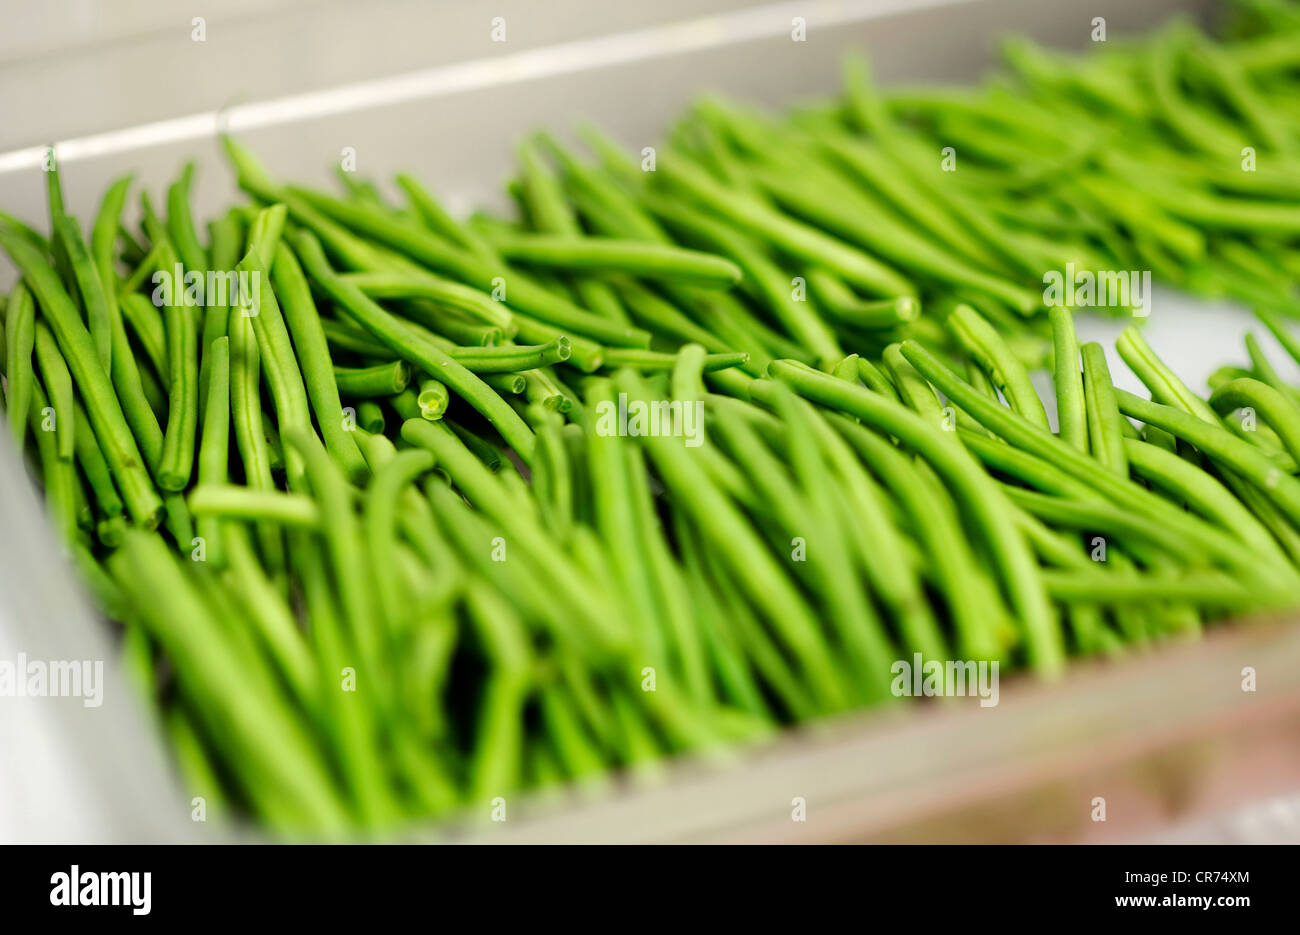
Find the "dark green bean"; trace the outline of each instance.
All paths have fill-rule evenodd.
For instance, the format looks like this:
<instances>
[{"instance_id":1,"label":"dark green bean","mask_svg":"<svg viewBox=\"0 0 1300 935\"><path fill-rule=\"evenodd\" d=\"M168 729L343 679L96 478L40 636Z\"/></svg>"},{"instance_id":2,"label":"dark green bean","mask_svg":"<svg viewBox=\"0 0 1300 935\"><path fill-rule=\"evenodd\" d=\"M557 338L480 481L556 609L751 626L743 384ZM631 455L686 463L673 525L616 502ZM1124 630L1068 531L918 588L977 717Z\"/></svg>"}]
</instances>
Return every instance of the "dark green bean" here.
<instances>
[{"instance_id":1,"label":"dark green bean","mask_svg":"<svg viewBox=\"0 0 1300 935\"><path fill-rule=\"evenodd\" d=\"M406 361L400 361L363 368L333 367L333 377L340 395L351 399L380 398L391 396L404 390L411 378L410 368Z\"/></svg>"},{"instance_id":2,"label":"dark green bean","mask_svg":"<svg viewBox=\"0 0 1300 935\"><path fill-rule=\"evenodd\" d=\"M55 338L43 321L36 321L35 326L35 350L43 384L53 411L57 448L60 459L67 461L73 459L75 446L75 400L72 380L66 363L58 348Z\"/></svg>"},{"instance_id":3,"label":"dark green bean","mask_svg":"<svg viewBox=\"0 0 1300 935\"><path fill-rule=\"evenodd\" d=\"M34 374L32 359L35 339L35 307L31 294L20 280L10 293L5 309L5 381L7 415L13 437L19 451L23 449L27 433L27 422L30 409Z\"/></svg>"}]
</instances>

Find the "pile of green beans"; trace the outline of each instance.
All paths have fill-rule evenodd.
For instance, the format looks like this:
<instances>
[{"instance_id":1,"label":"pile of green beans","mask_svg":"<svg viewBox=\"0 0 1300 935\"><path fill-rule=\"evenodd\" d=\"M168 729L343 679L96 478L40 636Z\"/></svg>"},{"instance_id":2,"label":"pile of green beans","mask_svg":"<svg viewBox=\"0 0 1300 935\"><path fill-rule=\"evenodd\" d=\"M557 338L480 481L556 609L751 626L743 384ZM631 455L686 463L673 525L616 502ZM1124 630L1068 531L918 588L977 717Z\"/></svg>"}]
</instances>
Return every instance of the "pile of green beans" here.
<instances>
[{"instance_id":1,"label":"pile of green beans","mask_svg":"<svg viewBox=\"0 0 1300 935\"><path fill-rule=\"evenodd\" d=\"M594 128L581 131L589 155L542 132L520 142L515 217L453 218L414 176L398 176L393 196L345 171L340 195L277 181L238 140L224 140L245 203L196 228L188 164L157 207L142 193L138 229L124 220L133 179L112 184L88 230L67 212L58 171L48 172L49 234L0 214L0 247L20 273L2 305L6 426L44 492L51 518L85 586L121 632L126 666L167 732L187 793L205 798L209 815L247 816L282 834L390 830L429 816L502 817L522 793L562 786L588 790L659 771L672 755L727 756L788 726L899 700L896 661L981 661L1054 678L1076 657L1115 657L1195 635L1218 620L1300 607L1300 394L1249 335L1243 364L1222 367L1198 395L1130 325L1115 346L1150 398L1117 390L1103 348L1077 339L1072 308L1043 304L1042 275L1052 269L1151 269L1168 284L1242 298L1300 366L1295 282L1300 270L1300 109L1300 14L1277 0L1242 0L1223 43L1178 23L1148 40L1068 60L1019 42L1007 47L1013 73L982 89L875 90L855 60L842 96L777 116L708 97L689 110L647 170ZM176 269L249 287L191 301L184 284L158 285ZM1258 173L1234 170L1240 140L1258 147ZM652 411L677 420L653 434L637 419ZM1047 367L1055 394L1041 399L1030 376Z\"/></svg>"}]
</instances>

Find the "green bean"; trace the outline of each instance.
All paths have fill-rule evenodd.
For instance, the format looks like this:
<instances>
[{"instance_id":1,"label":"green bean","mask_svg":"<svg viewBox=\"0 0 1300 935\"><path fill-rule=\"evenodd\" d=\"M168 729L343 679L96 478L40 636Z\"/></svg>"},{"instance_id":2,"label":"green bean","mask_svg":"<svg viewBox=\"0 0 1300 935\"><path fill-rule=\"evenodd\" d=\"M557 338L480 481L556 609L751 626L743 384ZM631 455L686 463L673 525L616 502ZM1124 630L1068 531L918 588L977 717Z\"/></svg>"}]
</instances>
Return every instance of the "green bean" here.
<instances>
[{"instance_id":1,"label":"green bean","mask_svg":"<svg viewBox=\"0 0 1300 935\"><path fill-rule=\"evenodd\" d=\"M242 254L244 233L242 223L234 210L208 223L210 257L212 270L222 276L219 282L230 282L224 274L228 271L233 272ZM213 301L220 296L207 296L207 305L201 347L206 350L216 339L226 334L229 307L234 297L228 289L223 301ZM238 281L236 277L234 285L238 289Z\"/></svg>"},{"instance_id":2,"label":"green bean","mask_svg":"<svg viewBox=\"0 0 1300 935\"><path fill-rule=\"evenodd\" d=\"M1168 406L1174 406L1205 421L1217 424L1218 419L1212 408L1203 400L1195 394L1157 357L1136 326L1128 326L1116 340L1116 348L1123 360L1138 376L1157 401Z\"/></svg>"},{"instance_id":3,"label":"green bean","mask_svg":"<svg viewBox=\"0 0 1300 935\"><path fill-rule=\"evenodd\" d=\"M818 294L826 310L837 320L847 325L868 330L886 330L916 320L921 312L921 305L913 296L901 296L883 300L869 301L860 299L832 274L819 270L811 270L808 274L808 281L814 292Z\"/></svg>"},{"instance_id":4,"label":"green bean","mask_svg":"<svg viewBox=\"0 0 1300 935\"><path fill-rule=\"evenodd\" d=\"M967 544L955 512L927 486L906 456L884 439L840 415L829 421L898 500L938 569L934 583L944 593L964 649L976 658L995 658L1001 654L997 627L1006 616L994 587L980 584L984 575ZM939 642L916 608L924 602L905 557L902 538L890 529L883 502L871 495L869 486L855 485L859 504L858 521L871 530L870 541L881 544L866 563L866 572L881 595L906 623L905 632L924 653ZM762 382L753 385L757 400L761 398ZM839 461L846 466L850 463L840 454Z\"/></svg>"},{"instance_id":5,"label":"green bean","mask_svg":"<svg viewBox=\"0 0 1300 935\"><path fill-rule=\"evenodd\" d=\"M775 505L786 532L806 539L810 552L809 571L818 581L814 590L823 596L836 638L850 660L851 670L863 680L856 694L860 701L880 701L888 698L889 664L897 656L859 585L851 563L852 552L837 525L826 497L827 477L818 447L792 404L789 391L774 384L775 391L770 400L788 428L783 454L796 464L796 478L787 478L776 454L766 451L740 422L728 427L725 423L718 423L736 449L736 456L759 487L763 498Z\"/></svg>"},{"instance_id":6,"label":"green bean","mask_svg":"<svg viewBox=\"0 0 1300 935\"><path fill-rule=\"evenodd\" d=\"M374 402L370 400L361 400L357 408L357 423L363 430L375 434L380 434L384 432L386 425L386 421L382 409ZM412 392L409 388L398 396L404 397Z\"/></svg>"},{"instance_id":7,"label":"green bean","mask_svg":"<svg viewBox=\"0 0 1300 935\"><path fill-rule=\"evenodd\" d=\"M450 420L443 419L444 424L448 425L467 448L473 452L484 464L491 471L495 473L508 463L508 458L498 447L491 444L474 432ZM419 416L418 404L414 415Z\"/></svg>"},{"instance_id":8,"label":"green bean","mask_svg":"<svg viewBox=\"0 0 1300 935\"><path fill-rule=\"evenodd\" d=\"M524 371L521 375L525 378L524 397L531 404L541 404L544 408L568 414L573 408L576 402L571 393L554 378L552 369L547 368Z\"/></svg>"},{"instance_id":9,"label":"green bean","mask_svg":"<svg viewBox=\"0 0 1300 935\"><path fill-rule=\"evenodd\" d=\"M206 375L205 384L204 415L197 459L196 475L199 486L224 485L228 479L228 463L230 416L230 364L229 339L224 336L214 341L204 360ZM220 523L199 515L196 522L196 532L206 542L210 560L219 566L224 564L224 554L220 542L221 534ZM192 497L189 508L194 511Z\"/></svg>"},{"instance_id":10,"label":"green bean","mask_svg":"<svg viewBox=\"0 0 1300 935\"><path fill-rule=\"evenodd\" d=\"M31 404L32 387L35 379L32 360L35 338L35 306L28 288L20 281L14 287L5 306L5 374L6 403L11 432L19 451L23 449L27 433L27 422Z\"/></svg>"},{"instance_id":11,"label":"green bean","mask_svg":"<svg viewBox=\"0 0 1300 935\"><path fill-rule=\"evenodd\" d=\"M52 245L38 232L18 219L4 212L0 212L0 224L8 228L17 235L22 237L25 241L41 254L47 254L51 252Z\"/></svg>"},{"instance_id":12,"label":"green bean","mask_svg":"<svg viewBox=\"0 0 1300 935\"><path fill-rule=\"evenodd\" d=\"M533 448L532 433L514 411L478 378L431 343L414 337L400 322L331 270L316 239L305 232L295 237L295 247L308 272L339 305L399 357L438 377L493 424L526 463L530 460Z\"/></svg>"},{"instance_id":13,"label":"green bean","mask_svg":"<svg viewBox=\"0 0 1300 935\"><path fill-rule=\"evenodd\" d=\"M174 707L168 712L166 720L167 735L184 779L184 789L191 798L200 798L205 803L205 817L219 822L228 816L229 804L224 797L220 778L196 730L182 708Z\"/></svg>"},{"instance_id":14,"label":"green bean","mask_svg":"<svg viewBox=\"0 0 1300 935\"><path fill-rule=\"evenodd\" d=\"M569 150L560 145L554 137L543 130L533 136L561 165L566 195L580 214L597 230L608 235L660 242L670 242L663 230L639 211L632 197L619 182L599 167L583 163Z\"/></svg>"},{"instance_id":15,"label":"green bean","mask_svg":"<svg viewBox=\"0 0 1300 935\"><path fill-rule=\"evenodd\" d=\"M296 258L286 245L280 244L277 249L277 258L271 276L293 343L293 348L302 366L303 382L327 449L343 466L349 477L355 481L364 478L367 472L353 436L344 429L340 392L331 363L325 332L305 278Z\"/></svg>"},{"instance_id":16,"label":"green bean","mask_svg":"<svg viewBox=\"0 0 1300 935\"><path fill-rule=\"evenodd\" d=\"M946 412L938 396L930 385L902 355L896 343L885 348L882 359L893 379L893 384L896 388L898 397L904 404L927 420L933 427L949 432L952 427L950 413Z\"/></svg>"},{"instance_id":17,"label":"green bean","mask_svg":"<svg viewBox=\"0 0 1300 935\"><path fill-rule=\"evenodd\" d=\"M829 420L811 419L819 444L842 481L844 500L850 507L855 521L849 525L849 533L856 543L863 572L882 602L896 614L903 636L928 658L946 657L945 641L929 611L918 576L905 557L904 537L891 520L882 493L855 456L853 450ZM889 478L900 492L899 498L917 517L933 516L938 538L945 537L946 557L935 561L958 569L952 580L959 583L974 566L973 559L964 565L961 539L939 501L922 489L905 457L882 439L868 432L856 431L856 443L871 454L870 459L882 480ZM976 651L997 652L991 627L986 627L990 640L981 648L978 627L969 631L968 644ZM953 612L956 625L965 638L970 622L963 612Z\"/></svg>"},{"instance_id":18,"label":"green bean","mask_svg":"<svg viewBox=\"0 0 1300 935\"><path fill-rule=\"evenodd\" d=\"M591 634L607 628L606 621L596 621L585 603L574 602L567 588L559 591L542 585L550 571L550 564L543 564L525 549L522 554L515 543L508 562L493 562L485 546L509 529L469 508L461 497L439 479L425 479L425 493L438 516L441 528L459 549L469 566L498 585L514 604L538 621L549 638L584 657L604 658L609 644L608 638L592 638Z\"/></svg>"},{"instance_id":19,"label":"green bean","mask_svg":"<svg viewBox=\"0 0 1300 935\"><path fill-rule=\"evenodd\" d=\"M75 435L76 457L86 481L94 495L96 508L101 518L97 528L97 534L102 544L113 547L119 544L121 531L116 522L122 515L124 507L115 487L109 469L80 403L73 402L76 412Z\"/></svg>"},{"instance_id":20,"label":"green bean","mask_svg":"<svg viewBox=\"0 0 1300 935\"><path fill-rule=\"evenodd\" d=\"M1255 310L1256 314L1278 341L1285 351L1296 363L1300 365L1300 341L1289 330L1284 324L1280 315L1269 309L1261 308Z\"/></svg>"},{"instance_id":21,"label":"green bean","mask_svg":"<svg viewBox=\"0 0 1300 935\"><path fill-rule=\"evenodd\" d=\"M449 403L449 395L446 385L437 380L431 379L421 381L419 391L417 395L417 403L422 417L429 420L439 420L445 412Z\"/></svg>"},{"instance_id":22,"label":"green bean","mask_svg":"<svg viewBox=\"0 0 1300 935\"><path fill-rule=\"evenodd\" d=\"M274 204L253 212L249 221L246 249L259 260L269 273L279 255L279 249L287 217L287 207L281 204Z\"/></svg>"},{"instance_id":23,"label":"green bean","mask_svg":"<svg viewBox=\"0 0 1300 935\"><path fill-rule=\"evenodd\" d=\"M236 443L243 469L244 483L255 490L268 491L274 488L269 444L263 432L263 415L260 387L260 358L252 324L244 309L237 305L230 307L228 325L230 364L230 408ZM263 559L273 572L285 568L284 546L279 530L268 524L259 523L257 531Z\"/></svg>"},{"instance_id":24,"label":"green bean","mask_svg":"<svg viewBox=\"0 0 1300 935\"><path fill-rule=\"evenodd\" d=\"M715 595L699 574L694 573L694 562L685 561L681 576L687 589L683 597L698 609L699 637L709 658L701 660L701 664L712 662L719 694L732 703L758 716L771 719L772 715L769 705L763 698L756 680L730 627L724 624L725 614L719 611ZM690 543L683 541L684 558ZM805 709L810 711L812 706L810 701Z\"/></svg>"},{"instance_id":25,"label":"green bean","mask_svg":"<svg viewBox=\"0 0 1300 935\"><path fill-rule=\"evenodd\" d=\"M1103 466L1126 478L1128 469L1123 442L1124 438L1121 428L1124 422L1118 410L1103 348L1095 342L1087 342L1081 348L1088 436L1091 453Z\"/></svg>"},{"instance_id":26,"label":"green bean","mask_svg":"<svg viewBox=\"0 0 1300 935\"><path fill-rule=\"evenodd\" d=\"M58 453L61 460L67 461L73 459L75 446L75 399L72 380L67 365L59 351L55 338L43 321L36 321L35 326L35 351L43 383L53 408Z\"/></svg>"},{"instance_id":27,"label":"green bean","mask_svg":"<svg viewBox=\"0 0 1300 935\"><path fill-rule=\"evenodd\" d=\"M209 268L209 258L199 242L192 217L190 206L190 196L195 168L194 162L187 162L178 180L169 187L167 194L167 228L170 239L176 250L182 263L187 270L204 271Z\"/></svg>"},{"instance_id":28,"label":"green bean","mask_svg":"<svg viewBox=\"0 0 1300 935\"><path fill-rule=\"evenodd\" d=\"M947 325L965 349L989 375L1005 396L1010 406L1037 427L1046 430L1049 425L1042 403L1033 387L1026 369L1012 353L996 330L969 305L959 304L949 315Z\"/></svg>"},{"instance_id":29,"label":"green bean","mask_svg":"<svg viewBox=\"0 0 1300 935\"><path fill-rule=\"evenodd\" d=\"M311 432L310 412L305 384L291 340L272 285L267 262L261 253L262 249L274 250L276 246L269 242L259 245L250 234L251 247L236 269L247 275L258 295L257 304L246 306L255 336L262 370L266 377L275 406L279 428L282 436L289 430ZM297 447L285 450L286 471L290 488L296 490L303 481L303 469ZM268 216L267 211L283 214L267 208L258 217ZM240 317L246 313L242 306L239 311Z\"/></svg>"},{"instance_id":30,"label":"green bean","mask_svg":"<svg viewBox=\"0 0 1300 935\"><path fill-rule=\"evenodd\" d=\"M382 364L363 368L333 367L333 375L338 393L351 399L378 398L390 396L401 392L411 380L410 366L404 361L399 360L388 364Z\"/></svg>"},{"instance_id":31,"label":"green bean","mask_svg":"<svg viewBox=\"0 0 1300 935\"><path fill-rule=\"evenodd\" d=\"M523 394L527 387L527 381L522 373L509 373L505 374L485 374L482 378L487 385L497 392L506 396Z\"/></svg>"},{"instance_id":32,"label":"green bean","mask_svg":"<svg viewBox=\"0 0 1300 935\"><path fill-rule=\"evenodd\" d=\"M136 293L131 293L121 297L120 309L125 323L130 326L154 371L162 381L170 383L170 364L167 356L166 335L161 313L146 296Z\"/></svg>"},{"instance_id":33,"label":"green bean","mask_svg":"<svg viewBox=\"0 0 1300 935\"><path fill-rule=\"evenodd\" d=\"M493 245L505 259L521 261L526 264L565 270L626 273L642 278L665 279L701 287L728 288L740 282L742 271L728 260L714 255L672 246L608 238L567 236L556 234L517 234L510 237L495 237Z\"/></svg>"},{"instance_id":34,"label":"green bean","mask_svg":"<svg viewBox=\"0 0 1300 935\"><path fill-rule=\"evenodd\" d=\"M51 238L49 245L49 252L56 270L65 288L72 289L72 279L66 256L58 240L54 235L59 218L65 215L65 206L55 149L52 145L47 151L48 164L44 166L47 198L48 217L50 222Z\"/></svg>"},{"instance_id":35,"label":"green bean","mask_svg":"<svg viewBox=\"0 0 1300 935\"><path fill-rule=\"evenodd\" d=\"M69 545L82 542L79 526L77 496L78 480L74 464L60 457L54 435L43 423L49 403L39 381L32 379L32 403L28 415L31 430L35 437L40 461L41 481L48 502L50 515L60 535L60 541Z\"/></svg>"},{"instance_id":36,"label":"green bean","mask_svg":"<svg viewBox=\"0 0 1300 935\"><path fill-rule=\"evenodd\" d=\"M518 338L540 344L550 343L564 337L569 340L571 355L569 361L575 366L587 373L592 373L602 366L605 349L589 340L564 333L558 329L542 322L531 319L526 316L516 314L514 319L518 329Z\"/></svg>"},{"instance_id":37,"label":"green bean","mask_svg":"<svg viewBox=\"0 0 1300 935\"><path fill-rule=\"evenodd\" d=\"M1071 313L1062 306L1049 307L1054 343L1054 362L1053 369L1057 411L1058 431L1060 438L1078 450L1087 451L1089 424L1083 382L1080 367L1080 351Z\"/></svg>"},{"instance_id":38,"label":"green bean","mask_svg":"<svg viewBox=\"0 0 1300 935\"><path fill-rule=\"evenodd\" d=\"M113 270L113 245L117 240L117 227L121 224L122 208L126 203L126 195L131 186L132 176L122 176L110 185L99 205L99 213L95 217L95 226L91 229L90 248L105 296L112 300L117 292L117 277Z\"/></svg>"},{"instance_id":39,"label":"green bean","mask_svg":"<svg viewBox=\"0 0 1300 935\"><path fill-rule=\"evenodd\" d=\"M191 510L200 521L208 518L271 522L295 528L318 530L321 524L320 510L315 501L306 495L260 490L217 481L209 482L201 479L189 495L188 503Z\"/></svg>"},{"instance_id":40,"label":"green bean","mask_svg":"<svg viewBox=\"0 0 1300 935\"><path fill-rule=\"evenodd\" d=\"M859 358L858 363L858 376L866 386L875 392L894 400L899 400L898 392L890 378L875 364L865 358Z\"/></svg>"},{"instance_id":41,"label":"green bean","mask_svg":"<svg viewBox=\"0 0 1300 935\"><path fill-rule=\"evenodd\" d=\"M523 745L522 713L527 691L527 680L519 671L494 668L483 689L476 730L476 747L471 759L468 798L469 803L487 805L495 799L515 790L520 780ZM474 619L482 619L486 614L506 609L492 605L489 611L479 610ZM471 610L480 606L471 602ZM491 594L483 588L483 594Z\"/></svg>"},{"instance_id":42,"label":"green bean","mask_svg":"<svg viewBox=\"0 0 1300 935\"><path fill-rule=\"evenodd\" d=\"M340 350L367 357L382 359L391 353L385 345L374 340L361 328L345 321L329 319L320 319L320 326L329 345Z\"/></svg>"},{"instance_id":43,"label":"green bean","mask_svg":"<svg viewBox=\"0 0 1300 935\"><path fill-rule=\"evenodd\" d=\"M544 344L522 346L514 345L486 348L448 346L444 348L450 357L471 372L480 373L510 373L532 370L568 360L572 352L572 344L566 336L562 335ZM627 352L632 354L649 353L633 349ZM606 350L607 361L610 352L617 349Z\"/></svg>"},{"instance_id":44,"label":"green bean","mask_svg":"<svg viewBox=\"0 0 1300 935\"><path fill-rule=\"evenodd\" d=\"M112 356L112 333L115 317L119 314L116 302L111 300L112 288L104 289L102 278L86 248L79 225L75 218L66 215L56 219L54 234L66 257L83 306L96 352L105 371L111 376Z\"/></svg>"},{"instance_id":45,"label":"green bean","mask_svg":"<svg viewBox=\"0 0 1300 935\"><path fill-rule=\"evenodd\" d=\"M467 314L484 323L505 329L513 326L513 316L504 304L475 289L425 273L361 272L344 274L341 278L355 286L369 297L377 299L426 299Z\"/></svg>"},{"instance_id":46,"label":"green bean","mask_svg":"<svg viewBox=\"0 0 1300 935\"><path fill-rule=\"evenodd\" d=\"M1286 383L1276 371L1264 353L1254 333L1247 332L1244 341L1254 372L1233 373L1231 377L1249 377L1254 376L1288 398L1294 404L1300 405L1300 391ZM1211 383L1212 390L1219 387ZM1220 382L1226 383L1227 379Z\"/></svg>"},{"instance_id":47,"label":"green bean","mask_svg":"<svg viewBox=\"0 0 1300 935\"><path fill-rule=\"evenodd\" d=\"M165 378L169 384L168 410L161 457L156 472L159 488L173 493L182 490L188 485L193 467L198 417L198 338L192 310L186 303L180 282L172 282L170 302L163 301L163 315L165 328L167 371ZM171 270L178 265L174 252L163 236L159 262L164 275L172 275Z\"/></svg>"},{"instance_id":48,"label":"green bean","mask_svg":"<svg viewBox=\"0 0 1300 935\"><path fill-rule=\"evenodd\" d=\"M110 381L95 355L94 345L73 304L55 274L31 245L5 228L0 226L0 245L10 256L21 271L49 323L83 398L89 418L133 520L143 528L153 529L161 517L162 503L155 491Z\"/></svg>"},{"instance_id":49,"label":"green bean","mask_svg":"<svg viewBox=\"0 0 1300 935\"><path fill-rule=\"evenodd\" d=\"M602 782L606 766L603 752L598 748L583 728L567 692L562 684L554 684L540 691L540 700L543 722L556 745L557 752L567 774L571 779L584 781L589 785Z\"/></svg>"},{"instance_id":50,"label":"green bean","mask_svg":"<svg viewBox=\"0 0 1300 935\"><path fill-rule=\"evenodd\" d=\"M443 342L471 346L497 346L518 334L519 321L514 321L509 329L481 324L464 314L423 301L412 301L404 304L401 309L405 325L435 343Z\"/></svg>"},{"instance_id":51,"label":"green bean","mask_svg":"<svg viewBox=\"0 0 1300 935\"><path fill-rule=\"evenodd\" d=\"M610 368L631 367L642 370L662 370L671 369L679 358L674 354L643 350L610 348L605 351L605 365ZM706 354L702 363L703 372L713 372L743 365L749 360L749 355L742 352Z\"/></svg>"},{"instance_id":52,"label":"green bean","mask_svg":"<svg viewBox=\"0 0 1300 935\"><path fill-rule=\"evenodd\" d=\"M1017 488L1008 488L1006 494L1012 501L1038 518L1056 525L1086 532L1098 532L1118 537L1129 551L1140 556L1142 543L1148 543L1193 565L1204 560L1205 554L1196 543L1183 538L1175 531L1149 523L1145 518L1134 515L1099 498L1085 499L1051 496Z\"/></svg>"},{"instance_id":53,"label":"green bean","mask_svg":"<svg viewBox=\"0 0 1300 935\"><path fill-rule=\"evenodd\" d=\"M147 258L149 251L141 243L137 237L129 230L125 224L121 223L117 228L117 238L123 242L117 258L124 264L137 266Z\"/></svg>"},{"instance_id":54,"label":"green bean","mask_svg":"<svg viewBox=\"0 0 1300 935\"><path fill-rule=\"evenodd\" d=\"M1159 530L1149 533L1143 524L1133 525L1132 516L1141 516L1154 511L1149 508L1144 513L1127 504L1119 511L1106 504L1098 506L1112 523L1140 541L1158 541L1168 550L1194 560L1210 557L1251 577L1264 575L1259 566L1277 555L1276 546L1266 547L1259 553L1243 553L1240 539L1188 516L1179 508L1169 512L1169 504L1156 499L1155 504L1163 508ZM1099 492L1036 455L975 436L965 435L962 440L985 464L1064 500L1043 501L1046 509L1066 510L1065 501L1094 503ZM1076 509L1065 522L1076 522L1086 530L1094 515ZM1294 579L1296 573L1284 565L1274 564L1266 574ZM1114 499L1114 491L1106 490L1106 496ZM1172 536L1167 542L1161 536ZM1021 492L1009 491L1017 497Z\"/></svg>"},{"instance_id":55,"label":"green bean","mask_svg":"<svg viewBox=\"0 0 1300 935\"><path fill-rule=\"evenodd\" d=\"M1076 602L1108 604L1127 603L1147 604L1171 600L1209 605L1227 609L1256 611L1287 606L1294 601L1294 593L1276 590L1261 592L1247 588L1227 575L1199 573L1174 578L1157 576L1125 577L1101 574L1095 571L1073 570L1069 571L1045 571L1042 576L1054 598Z\"/></svg>"},{"instance_id":56,"label":"green bean","mask_svg":"<svg viewBox=\"0 0 1300 935\"><path fill-rule=\"evenodd\" d=\"M893 159L885 152L833 131L818 133L818 142L851 171L848 177L853 181L864 180L869 183L871 192L887 199L892 208L917 225L944 246L991 271L1007 272L1007 264L960 221L949 205L899 171ZM912 185L902 185L899 181L912 181Z\"/></svg>"}]
</instances>

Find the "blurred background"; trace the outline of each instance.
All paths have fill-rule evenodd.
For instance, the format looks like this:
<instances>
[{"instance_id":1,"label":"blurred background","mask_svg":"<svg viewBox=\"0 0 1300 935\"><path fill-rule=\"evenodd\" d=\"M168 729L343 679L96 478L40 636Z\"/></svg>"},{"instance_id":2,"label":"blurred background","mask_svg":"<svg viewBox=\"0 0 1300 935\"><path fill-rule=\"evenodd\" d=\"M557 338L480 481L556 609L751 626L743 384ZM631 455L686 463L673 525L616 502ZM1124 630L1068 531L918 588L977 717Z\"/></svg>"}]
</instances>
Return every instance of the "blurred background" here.
<instances>
[{"instance_id":1,"label":"blurred background","mask_svg":"<svg viewBox=\"0 0 1300 935\"><path fill-rule=\"evenodd\" d=\"M156 194L189 157L200 161L194 208L201 221L236 194L214 140L219 128L236 134L256 150L273 173L327 185L344 147L355 149L359 172L382 180L403 169L421 176L456 211L501 204L515 138L536 125L563 132L588 119L634 148L653 144L670 118L706 89L772 107L836 90L843 53L864 50L882 83L972 81L994 63L998 38L1015 33L1063 49L1083 49L1098 15L1115 42L1182 12L1210 24L1216 5L1202 0L813 0L764 4L737 0L675 0L614 4L582 0L437 0L213 0L195 5L154 0L6 0L0 47L0 210L44 227L44 148L56 143L70 212L86 215L111 180L127 170ZM592 801L541 803L504 835L528 840L1051 841L1300 841L1300 632L1283 623L1219 632L1201 643L1102 668L1084 666L1059 685L1008 684L993 713L924 705L820 727L736 762L683 764L669 782ZM11 449L0 443L0 657L108 659L105 704L89 710L74 699L0 699L0 840L191 840L195 833L148 725L112 670L115 651L106 628L92 617L63 568ZM1148 339L1197 386L1250 321L1244 309L1157 292ZM1080 321L1080 337L1110 345L1118 323ZM1242 693L1239 672L1254 665L1267 696ZM790 802L803 797L816 821L790 822ZM791 41L793 18L806 21L806 42ZM1108 803L1106 822L1089 817L1098 796ZM0 288L9 288L14 271L0 260Z\"/></svg>"}]
</instances>

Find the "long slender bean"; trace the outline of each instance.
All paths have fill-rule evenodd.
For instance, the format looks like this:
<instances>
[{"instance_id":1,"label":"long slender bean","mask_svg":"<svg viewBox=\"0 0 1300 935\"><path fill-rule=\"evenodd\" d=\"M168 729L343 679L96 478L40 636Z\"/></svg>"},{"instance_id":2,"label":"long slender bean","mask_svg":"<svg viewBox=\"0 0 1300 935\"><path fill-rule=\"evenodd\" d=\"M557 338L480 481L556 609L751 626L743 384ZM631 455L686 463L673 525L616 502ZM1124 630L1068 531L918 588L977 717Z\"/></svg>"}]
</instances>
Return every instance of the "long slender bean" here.
<instances>
[{"instance_id":1,"label":"long slender bean","mask_svg":"<svg viewBox=\"0 0 1300 935\"><path fill-rule=\"evenodd\" d=\"M327 449L340 462L352 480L364 479L367 470L352 434L345 430L339 388L334 375L325 332L307 283L297 259L286 245L279 244L271 277L301 368L306 391Z\"/></svg>"},{"instance_id":2,"label":"long slender bean","mask_svg":"<svg viewBox=\"0 0 1300 935\"><path fill-rule=\"evenodd\" d=\"M52 410L55 436L60 459L67 461L73 459L75 444L75 400L72 378L54 337L43 321L37 321L35 327L35 350L41 378Z\"/></svg>"},{"instance_id":3,"label":"long slender bean","mask_svg":"<svg viewBox=\"0 0 1300 935\"><path fill-rule=\"evenodd\" d=\"M27 433L27 421L31 403L34 369L32 361L35 338L35 307L31 294L20 280L9 295L5 310L5 381L7 415L12 435L19 451L23 449Z\"/></svg>"}]
</instances>

